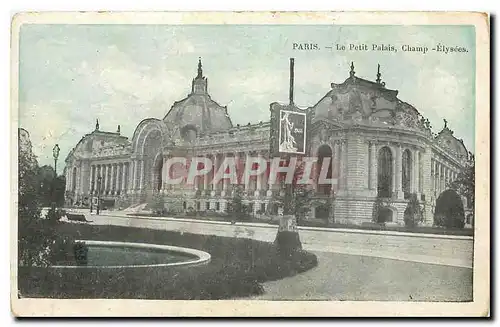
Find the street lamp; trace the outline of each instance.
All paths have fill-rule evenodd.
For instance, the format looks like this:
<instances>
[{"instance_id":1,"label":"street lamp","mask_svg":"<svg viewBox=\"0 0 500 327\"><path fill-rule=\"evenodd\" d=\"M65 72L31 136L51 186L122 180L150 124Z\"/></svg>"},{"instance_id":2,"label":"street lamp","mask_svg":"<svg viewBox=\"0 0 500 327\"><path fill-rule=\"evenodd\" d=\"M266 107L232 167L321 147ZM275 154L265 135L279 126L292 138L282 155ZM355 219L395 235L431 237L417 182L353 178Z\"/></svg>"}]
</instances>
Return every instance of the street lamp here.
<instances>
[{"instance_id":1,"label":"street lamp","mask_svg":"<svg viewBox=\"0 0 500 327\"><path fill-rule=\"evenodd\" d=\"M57 162L59 155L60 149L58 145L59 144L56 144L53 149L54 167L55 175L57 178Z\"/></svg>"},{"instance_id":2,"label":"street lamp","mask_svg":"<svg viewBox=\"0 0 500 327\"><path fill-rule=\"evenodd\" d=\"M90 198L90 213L92 213L93 209L93 203L94 193L94 189L95 183L93 178L91 183Z\"/></svg>"},{"instance_id":3,"label":"street lamp","mask_svg":"<svg viewBox=\"0 0 500 327\"><path fill-rule=\"evenodd\" d=\"M97 205L96 214L99 215L100 211L100 199L101 187L102 177L99 175L98 174L97 181L97 192L98 190L97 198Z\"/></svg>"},{"instance_id":4,"label":"street lamp","mask_svg":"<svg viewBox=\"0 0 500 327\"><path fill-rule=\"evenodd\" d=\"M56 144L53 149L54 167L54 177L52 185L52 209L54 212L55 214L56 203L55 192L56 188L57 170L57 160L59 155L60 149L58 145L59 144Z\"/></svg>"}]
</instances>

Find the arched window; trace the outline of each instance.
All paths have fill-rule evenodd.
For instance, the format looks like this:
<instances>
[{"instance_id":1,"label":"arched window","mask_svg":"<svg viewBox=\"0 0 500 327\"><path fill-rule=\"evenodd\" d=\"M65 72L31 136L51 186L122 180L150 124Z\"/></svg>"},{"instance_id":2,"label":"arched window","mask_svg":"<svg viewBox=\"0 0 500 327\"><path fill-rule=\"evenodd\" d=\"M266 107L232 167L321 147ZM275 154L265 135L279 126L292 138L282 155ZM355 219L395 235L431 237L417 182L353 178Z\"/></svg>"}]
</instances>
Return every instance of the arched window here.
<instances>
[{"instance_id":1,"label":"arched window","mask_svg":"<svg viewBox=\"0 0 500 327\"><path fill-rule=\"evenodd\" d=\"M378 197L392 197L392 187L393 165L393 158L392 153L389 147L383 147L379 150L378 157Z\"/></svg>"},{"instance_id":2,"label":"arched window","mask_svg":"<svg viewBox=\"0 0 500 327\"><path fill-rule=\"evenodd\" d=\"M411 192L411 174L412 160L410 151L407 149L403 151L402 158L402 190L404 194L405 199L408 199Z\"/></svg>"},{"instance_id":3,"label":"arched window","mask_svg":"<svg viewBox=\"0 0 500 327\"><path fill-rule=\"evenodd\" d=\"M331 184L319 184L319 178L322 166L325 158L330 158L330 164L329 164L326 178L331 180L332 176L332 150L330 146L326 145L319 146L317 157L318 157L317 166L317 170L316 168L317 173L316 180L318 181L317 188L318 193L322 194L329 195L331 191Z\"/></svg>"}]
</instances>

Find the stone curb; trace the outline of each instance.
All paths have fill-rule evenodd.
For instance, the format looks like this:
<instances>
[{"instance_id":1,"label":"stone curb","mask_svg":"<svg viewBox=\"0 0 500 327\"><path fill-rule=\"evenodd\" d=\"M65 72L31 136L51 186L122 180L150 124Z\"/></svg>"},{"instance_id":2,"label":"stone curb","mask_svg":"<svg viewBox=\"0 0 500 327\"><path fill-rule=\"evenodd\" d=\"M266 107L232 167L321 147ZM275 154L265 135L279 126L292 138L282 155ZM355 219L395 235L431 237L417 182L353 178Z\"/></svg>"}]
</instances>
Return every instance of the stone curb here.
<instances>
[{"instance_id":1,"label":"stone curb","mask_svg":"<svg viewBox=\"0 0 500 327\"><path fill-rule=\"evenodd\" d=\"M208 263L211 259L211 255L206 252L190 248L179 247L175 246L154 244L126 242L106 241L82 240L75 240L78 242L82 242L89 245L102 245L114 247L123 247L147 249L163 250L193 255L197 257L197 259L187 261L170 263L154 264L126 265L102 266L51 266L48 268L61 268L76 269L99 268L107 269L126 268L137 268L160 267L175 267L189 265L198 265Z\"/></svg>"},{"instance_id":2,"label":"stone curb","mask_svg":"<svg viewBox=\"0 0 500 327\"><path fill-rule=\"evenodd\" d=\"M409 237L424 238L445 239L468 240L473 240L473 236L451 235L428 234L422 233L400 232L392 231L363 230L336 228L316 227L298 226L298 230L317 231L321 231L343 233L364 234L379 235L394 236ZM156 217L137 215L122 215L104 214L104 213L100 215L121 218L158 220L201 223L219 225L231 225L233 224L230 222L203 220L184 218L162 217ZM232 225L240 226L257 227L277 229L278 225L273 225L262 223L251 223L237 222Z\"/></svg>"}]
</instances>

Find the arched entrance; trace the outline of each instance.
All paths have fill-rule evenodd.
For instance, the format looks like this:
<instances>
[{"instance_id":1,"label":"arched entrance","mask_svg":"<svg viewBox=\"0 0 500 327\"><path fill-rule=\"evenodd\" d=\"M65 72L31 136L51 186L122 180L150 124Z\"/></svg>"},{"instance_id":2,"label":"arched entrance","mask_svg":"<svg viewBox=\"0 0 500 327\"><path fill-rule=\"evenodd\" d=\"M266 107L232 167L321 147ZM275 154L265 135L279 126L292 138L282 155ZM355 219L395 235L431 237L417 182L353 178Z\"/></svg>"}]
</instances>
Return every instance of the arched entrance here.
<instances>
[{"instance_id":1,"label":"arched entrance","mask_svg":"<svg viewBox=\"0 0 500 327\"><path fill-rule=\"evenodd\" d=\"M465 220L464 208L462 200L455 190L449 189L440 194L436 202L436 206L434 212L434 224L440 226L450 228L463 228Z\"/></svg>"},{"instance_id":2,"label":"arched entrance","mask_svg":"<svg viewBox=\"0 0 500 327\"><path fill-rule=\"evenodd\" d=\"M316 206L314 214L315 214L315 218L320 219L328 219L330 210L327 204L321 204L317 206Z\"/></svg>"},{"instance_id":3,"label":"arched entrance","mask_svg":"<svg viewBox=\"0 0 500 327\"><path fill-rule=\"evenodd\" d=\"M393 215L394 217L393 211L388 207L382 207L378 209L377 222L378 223L392 222L393 220Z\"/></svg>"},{"instance_id":4,"label":"arched entrance","mask_svg":"<svg viewBox=\"0 0 500 327\"><path fill-rule=\"evenodd\" d=\"M331 191L331 184L319 184L319 178L322 166L326 158L330 158L330 162L327 173L326 178L331 180L332 176L332 163L333 157L332 159L333 153L331 147L325 144L319 147L317 154L318 159L317 164L317 182L318 180L317 188L317 192L320 194L329 195Z\"/></svg>"},{"instance_id":5,"label":"arched entrance","mask_svg":"<svg viewBox=\"0 0 500 327\"><path fill-rule=\"evenodd\" d=\"M392 186L393 166L393 157L392 152L390 148L384 145L379 151L378 156L377 193L378 197L388 198L392 197L392 192L393 184Z\"/></svg>"}]
</instances>

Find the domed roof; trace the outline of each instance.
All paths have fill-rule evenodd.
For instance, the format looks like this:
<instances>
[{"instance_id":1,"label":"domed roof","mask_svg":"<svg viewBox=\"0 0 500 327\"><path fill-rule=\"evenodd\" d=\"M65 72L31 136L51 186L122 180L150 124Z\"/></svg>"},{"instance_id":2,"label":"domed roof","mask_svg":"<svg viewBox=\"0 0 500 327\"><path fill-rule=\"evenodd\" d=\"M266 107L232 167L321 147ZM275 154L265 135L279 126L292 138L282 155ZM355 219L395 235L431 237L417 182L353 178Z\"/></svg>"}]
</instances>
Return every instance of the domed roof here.
<instances>
[{"instance_id":1,"label":"domed roof","mask_svg":"<svg viewBox=\"0 0 500 327\"><path fill-rule=\"evenodd\" d=\"M316 104L312 107L314 111L314 118L313 122L324 119L334 120L347 124L360 124L376 126L399 126L408 129L418 130L430 135L431 133L430 125L427 119L420 114L416 108L398 98L398 91L386 88L385 83L381 81L380 65L378 65L377 72L377 78L375 82L357 77L354 70L354 64L351 63L350 75L342 84L331 83L331 90Z\"/></svg>"},{"instance_id":2,"label":"domed roof","mask_svg":"<svg viewBox=\"0 0 500 327\"><path fill-rule=\"evenodd\" d=\"M452 130L448 128L447 121L448 120L444 119L444 126L442 130L438 134L435 138L436 144L445 149L460 159L466 159L468 156L468 152L462 140L457 139L453 134L454 134Z\"/></svg>"},{"instance_id":3,"label":"domed roof","mask_svg":"<svg viewBox=\"0 0 500 327\"><path fill-rule=\"evenodd\" d=\"M178 129L181 134L188 130L195 131L197 136L204 134L228 130L233 127L231 120L227 112L227 106L221 106L211 98L207 91L207 78L203 76L201 58L198 63L198 75L193 79L191 92L187 97L182 100L175 102L163 120L165 124L173 129Z\"/></svg>"}]
</instances>

